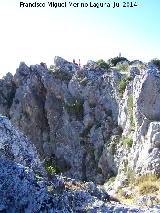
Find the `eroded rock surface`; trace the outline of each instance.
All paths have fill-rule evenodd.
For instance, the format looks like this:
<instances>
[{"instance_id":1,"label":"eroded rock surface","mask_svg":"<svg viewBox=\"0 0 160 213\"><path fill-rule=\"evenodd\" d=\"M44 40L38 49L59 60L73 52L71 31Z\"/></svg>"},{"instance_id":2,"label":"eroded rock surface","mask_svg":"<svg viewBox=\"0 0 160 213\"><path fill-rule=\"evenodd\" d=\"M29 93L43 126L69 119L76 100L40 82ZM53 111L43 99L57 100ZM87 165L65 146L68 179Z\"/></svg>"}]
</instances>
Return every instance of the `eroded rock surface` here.
<instances>
[{"instance_id":1,"label":"eroded rock surface","mask_svg":"<svg viewBox=\"0 0 160 213\"><path fill-rule=\"evenodd\" d=\"M130 207L113 201L111 203L111 197L104 190L97 188L93 182L87 182L85 183L61 176L55 176L49 181L43 174L43 167L39 159L36 151L34 145L31 145L30 141L16 129L13 126L7 118L0 116L0 144L1 148L0 157L0 211L7 213L19 213L23 212L28 213L51 213L56 212L58 213L63 212L67 213L72 212L92 212L90 213L99 212L153 212L158 213L160 208L158 205L151 208ZM35 158L31 161L29 156Z\"/></svg>"},{"instance_id":2,"label":"eroded rock surface","mask_svg":"<svg viewBox=\"0 0 160 213\"><path fill-rule=\"evenodd\" d=\"M1 113L8 116L15 125L33 142L36 147L41 159L48 162L50 158L54 159L56 171L70 177L80 180L94 181L97 183L103 183L109 178L118 174L117 179L122 179L127 176L127 171L132 169L136 176L151 173L160 174L159 141L159 130L160 114L159 101L160 91L159 93L160 77L159 70L152 64L134 63L129 67L130 72L128 76L116 68L104 69L95 69L95 63L91 61L85 66L81 68L76 64L67 61L59 57L55 57L55 64L48 69L44 63L28 67L24 62L21 63L14 76L6 76L0 83L0 98L1 102L0 109ZM124 81L125 88L120 89L120 82Z\"/></svg>"}]
</instances>

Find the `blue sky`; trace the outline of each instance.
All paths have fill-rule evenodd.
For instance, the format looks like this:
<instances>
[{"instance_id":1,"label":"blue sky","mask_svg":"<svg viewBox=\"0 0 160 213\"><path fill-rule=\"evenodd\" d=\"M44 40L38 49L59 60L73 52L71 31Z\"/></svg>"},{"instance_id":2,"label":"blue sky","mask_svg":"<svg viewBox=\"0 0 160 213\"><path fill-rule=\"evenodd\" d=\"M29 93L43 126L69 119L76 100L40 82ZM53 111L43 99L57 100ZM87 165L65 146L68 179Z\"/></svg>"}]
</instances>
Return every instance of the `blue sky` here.
<instances>
[{"instance_id":1,"label":"blue sky","mask_svg":"<svg viewBox=\"0 0 160 213\"><path fill-rule=\"evenodd\" d=\"M20 0L0 0L0 24L1 28L0 37L0 76L4 75L7 72L15 73L16 69L19 65L20 61L25 61L27 65L36 64L42 62L46 62L48 66L53 64L54 56L58 55L70 61L75 58L77 62L80 58L83 65L88 59L97 60L102 58L106 60L109 58L117 56L121 52L123 56L131 60L138 59L145 61L148 61L153 58L160 58L160 29L159 25L160 19L160 0L142 0L132 1L133 3L137 1L138 6L134 8L76 8L66 7L68 8L50 8L46 6L45 8L20 8L19 5ZM91 3L107 2L113 5L113 0L92 0ZM70 2L91 2L88 0L71 0ZM38 0L36 2L43 2L47 4L48 0ZM36 0L24 0L22 2L35 2ZM125 0L118 0L114 2L122 3ZM64 0L60 1L54 1L57 2L64 2ZM70 0L66 0L67 4Z\"/></svg>"}]
</instances>

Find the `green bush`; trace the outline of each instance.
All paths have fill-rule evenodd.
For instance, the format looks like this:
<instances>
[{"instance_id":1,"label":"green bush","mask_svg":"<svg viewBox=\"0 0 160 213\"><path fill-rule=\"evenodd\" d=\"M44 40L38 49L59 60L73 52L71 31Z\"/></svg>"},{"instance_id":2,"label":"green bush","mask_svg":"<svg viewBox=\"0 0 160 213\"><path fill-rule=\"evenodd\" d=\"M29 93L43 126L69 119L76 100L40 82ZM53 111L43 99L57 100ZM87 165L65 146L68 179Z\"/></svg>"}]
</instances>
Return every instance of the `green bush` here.
<instances>
[{"instance_id":1,"label":"green bush","mask_svg":"<svg viewBox=\"0 0 160 213\"><path fill-rule=\"evenodd\" d=\"M117 64L117 63L125 61L128 61L128 59L124 57L116 57L109 59L108 62L110 65L111 66L116 66Z\"/></svg>"},{"instance_id":2,"label":"green bush","mask_svg":"<svg viewBox=\"0 0 160 213\"><path fill-rule=\"evenodd\" d=\"M56 174L56 170L55 161L53 160L49 160L51 161L45 162L44 166L47 173L49 179L52 179L55 174Z\"/></svg>"},{"instance_id":3,"label":"green bush","mask_svg":"<svg viewBox=\"0 0 160 213\"><path fill-rule=\"evenodd\" d=\"M133 142L133 138L130 136L129 136L123 139L123 146L125 146L126 148L126 146L130 148L132 147Z\"/></svg>"},{"instance_id":4,"label":"green bush","mask_svg":"<svg viewBox=\"0 0 160 213\"><path fill-rule=\"evenodd\" d=\"M125 90L128 82L132 81L134 79L130 76L126 76L126 77L119 81L118 88L119 88L120 96L121 97L122 97Z\"/></svg>"},{"instance_id":5,"label":"green bush","mask_svg":"<svg viewBox=\"0 0 160 213\"><path fill-rule=\"evenodd\" d=\"M76 119L78 120L82 120L83 118L83 112L84 114L83 109L83 102L81 100L77 99L74 100L70 103L65 104L65 105L64 107L67 112L71 115L75 115Z\"/></svg>"},{"instance_id":6,"label":"green bush","mask_svg":"<svg viewBox=\"0 0 160 213\"><path fill-rule=\"evenodd\" d=\"M125 79L121 79L123 80L120 80L118 86L120 94L120 97L122 97L124 92L126 88L127 83Z\"/></svg>"},{"instance_id":7,"label":"green bush","mask_svg":"<svg viewBox=\"0 0 160 213\"><path fill-rule=\"evenodd\" d=\"M160 60L158 59L152 59L151 62L152 63L158 67L159 69L160 67Z\"/></svg>"},{"instance_id":8,"label":"green bush","mask_svg":"<svg viewBox=\"0 0 160 213\"><path fill-rule=\"evenodd\" d=\"M109 67L109 65L102 59L101 59L97 61L96 64L96 68L103 68L108 69Z\"/></svg>"},{"instance_id":9,"label":"green bush","mask_svg":"<svg viewBox=\"0 0 160 213\"><path fill-rule=\"evenodd\" d=\"M50 165L51 166L46 166L46 169L47 173L53 176L56 174L56 170L55 170L54 166Z\"/></svg>"}]
</instances>

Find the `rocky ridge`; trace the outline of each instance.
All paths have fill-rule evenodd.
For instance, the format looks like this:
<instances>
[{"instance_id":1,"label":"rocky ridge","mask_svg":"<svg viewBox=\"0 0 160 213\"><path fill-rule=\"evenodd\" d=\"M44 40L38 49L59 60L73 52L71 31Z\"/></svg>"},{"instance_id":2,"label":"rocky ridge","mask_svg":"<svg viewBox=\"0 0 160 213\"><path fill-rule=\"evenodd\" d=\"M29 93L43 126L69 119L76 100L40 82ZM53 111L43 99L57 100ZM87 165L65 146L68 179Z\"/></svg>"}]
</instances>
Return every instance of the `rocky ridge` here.
<instances>
[{"instance_id":1,"label":"rocky ridge","mask_svg":"<svg viewBox=\"0 0 160 213\"><path fill-rule=\"evenodd\" d=\"M83 68L78 67L76 64L68 62L60 57L55 57L55 64L48 69L44 63L28 67L24 62L21 63L14 76L7 74L4 78L0 80L0 113L7 116L12 122L19 129L31 140L36 147L41 160L54 165L57 173L80 180L87 181L94 181L95 183L102 184L112 177L116 177L112 188L116 189L121 186L125 185L128 181L131 174L136 177L151 174L160 175L160 158L159 135L160 128L159 95L160 72L157 67L152 64L136 63L128 66L127 74L118 70L116 67L107 69L101 68L95 68L95 63L91 61ZM106 189L109 190L111 186L106 185Z\"/></svg>"}]
</instances>

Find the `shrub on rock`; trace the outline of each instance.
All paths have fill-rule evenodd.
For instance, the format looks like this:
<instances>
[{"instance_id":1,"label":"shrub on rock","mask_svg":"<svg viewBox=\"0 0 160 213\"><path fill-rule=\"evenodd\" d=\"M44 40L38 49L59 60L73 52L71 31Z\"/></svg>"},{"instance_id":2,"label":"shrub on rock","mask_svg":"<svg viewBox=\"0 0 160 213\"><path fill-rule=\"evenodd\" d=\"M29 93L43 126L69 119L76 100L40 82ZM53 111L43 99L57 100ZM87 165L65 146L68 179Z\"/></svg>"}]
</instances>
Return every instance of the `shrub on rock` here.
<instances>
[{"instance_id":1,"label":"shrub on rock","mask_svg":"<svg viewBox=\"0 0 160 213\"><path fill-rule=\"evenodd\" d=\"M107 69L109 68L109 65L102 59L101 59L96 62L96 66L94 67L98 68L102 68Z\"/></svg>"}]
</instances>

